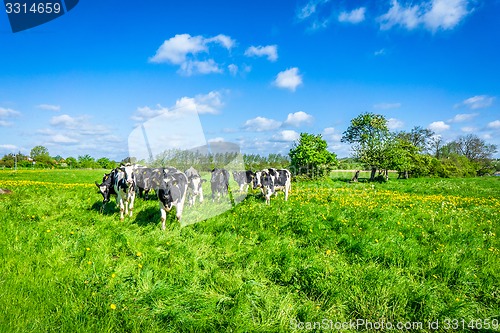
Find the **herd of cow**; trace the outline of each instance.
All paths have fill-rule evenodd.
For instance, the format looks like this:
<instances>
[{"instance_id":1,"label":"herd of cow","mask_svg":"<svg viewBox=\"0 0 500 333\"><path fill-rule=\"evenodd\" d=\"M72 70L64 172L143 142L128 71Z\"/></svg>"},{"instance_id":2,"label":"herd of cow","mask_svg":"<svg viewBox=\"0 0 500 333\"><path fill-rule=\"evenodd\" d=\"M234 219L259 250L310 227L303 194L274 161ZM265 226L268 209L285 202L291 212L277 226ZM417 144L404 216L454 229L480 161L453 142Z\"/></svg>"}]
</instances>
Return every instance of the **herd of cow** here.
<instances>
[{"instance_id":1,"label":"herd of cow","mask_svg":"<svg viewBox=\"0 0 500 333\"><path fill-rule=\"evenodd\" d=\"M103 207L110 199L111 195L115 195L120 209L120 219L124 220L124 215L132 216L136 193L140 196L148 197L150 189L155 191L159 202L161 217L162 227L164 231L167 213L176 206L176 217L180 222L186 199L191 207L195 204L196 198L201 204L204 199L202 185L206 180L201 177L199 172L192 167L183 172L173 167L159 168L151 168L138 165L127 164L114 169L103 177L101 184L95 183L103 197ZM285 169L268 168L260 171L232 171L233 177L239 187L240 193L247 193L249 185L254 189L260 189L265 198L266 204L270 204L271 195L277 195L277 191L283 191L287 201L291 187L291 172ZM215 168L211 172L210 182L212 195L212 201L220 200L222 196L228 195L230 176L228 169Z\"/></svg>"}]
</instances>

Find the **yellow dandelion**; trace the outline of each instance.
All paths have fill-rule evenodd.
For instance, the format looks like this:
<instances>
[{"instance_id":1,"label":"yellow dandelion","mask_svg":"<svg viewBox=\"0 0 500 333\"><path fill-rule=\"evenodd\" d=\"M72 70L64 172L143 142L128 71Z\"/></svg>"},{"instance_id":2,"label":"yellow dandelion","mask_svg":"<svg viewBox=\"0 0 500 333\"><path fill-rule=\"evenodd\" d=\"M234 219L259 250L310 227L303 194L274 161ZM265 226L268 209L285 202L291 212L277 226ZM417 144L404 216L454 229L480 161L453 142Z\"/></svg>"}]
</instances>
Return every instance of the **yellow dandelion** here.
<instances>
[{"instance_id":1,"label":"yellow dandelion","mask_svg":"<svg viewBox=\"0 0 500 333\"><path fill-rule=\"evenodd\" d=\"M142 253L141 252L137 252L136 255L137 257L141 257L142 255Z\"/></svg>"},{"instance_id":2,"label":"yellow dandelion","mask_svg":"<svg viewBox=\"0 0 500 333\"><path fill-rule=\"evenodd\" d=\"M138 268L140 269L144 266L142 264L138 264Z\"/></svg>"},{"instance_id":3,"label":"yellow dandelion","mask_svg":"<svg viewBox=\"0 0 500 333\"><path fill-rule=\"evenodd\" d=\"M49 233L52 231L49 229L48 228L46 232Z\"/></svg>"},{"instance_id":4,"label":"yellow dandelion","mask_svg":"<svg viewBox=\"0 0 500 333\"><path fill-rule=\"evenodd\" d=\"M91 265L92 263L92 261L88 261L88 265Z\"/></svg>"},{"instance_id":5,"label":"yellow dandelion","mask_svg":"<svg viewBox=\"0 0 500 333\"><path fill-rule=\"evenodd\" d=\"M114 272L111 276L111 278L115 278L116 276L116 274Z\"/></svg>"},{"instance_id":6,"label":"yellow dandelion","mask_svg":"<svg viewBox=\"0 0 500 333\"><path fill-rule=\"evenodd\" d=\"M72 235L74 235L74 232L72 231L69 233Z\"/></svg>"},{"instance_id":7,"label":"yellow dandelion","mask_svg":"<svg viewBox=\"0 0 500 333\"><path fill-rule=\"evenodd\" d=\"M87 246L86 251L90 251L90 248L88 247Z\"/></svg>"},{"instance_id":8,"label":"yellow dandelion","mask_svg":"<svg viewBox=\"0 0 500 333\"><path fill-rule=\"evenodd\" d=\"M114 310L118 307L114 304L111 304L110 307L113 311Z\"/></svg>"},{"instance_id":9,"label":"yellow dandelion","mask_svg":"<svg viewBox=\"0 0 500 333\"><path fill-rule=\"evenodd\" d=\"M379 242L378 239L375 239L375 242L378 243Z\"/></svg>"},{"instance_id":10,"label":"yellow dandelion","mask_svg":"<svg viewBox=\"0 0 500 333\"><path fill-rule=\"evenodd\" d=\"M331 250L329 248L326 252L326 255L330 255L331 254Z\"/></svg>"}]
</instances>

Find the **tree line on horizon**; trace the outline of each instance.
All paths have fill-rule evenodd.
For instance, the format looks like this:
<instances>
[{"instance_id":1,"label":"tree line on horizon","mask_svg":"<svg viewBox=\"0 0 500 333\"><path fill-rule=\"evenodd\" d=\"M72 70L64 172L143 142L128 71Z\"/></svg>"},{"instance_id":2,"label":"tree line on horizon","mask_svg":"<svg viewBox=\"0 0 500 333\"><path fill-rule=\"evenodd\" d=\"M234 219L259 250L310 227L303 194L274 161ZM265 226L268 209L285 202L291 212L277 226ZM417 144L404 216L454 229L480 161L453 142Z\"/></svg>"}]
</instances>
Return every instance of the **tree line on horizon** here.
<instances>
[{"instance_id":1,"label":"tree line on horizon","mask_svg":"<svg viewBox=\"0 0 500 333\"><path fill-rule=\"evenodd\" d=\"M20 168L65 168L112 169L123 163L136 163L156 167L173 165L182 170L195 166L202 171L207 171L230 164L237 169L253 171L271 167L278 168L289 168L295 176L314 178L326 176L334 169L347 170L370 170L370 180L388 180L388 170L398 170L400 178L419 177L467 177L488 175L500 171L500 160L492 157L497 150L496 145L489 144L474 134L469 134L445 143L442 138L431 130L417 126L408 131L391 132L388 128L388 120L382 115L366 112L352 119L348 128L343 134L341 141L352 145L353 157L338 159L335 153L328 151L326 142L320 134L301 133L300 138L294 143L288 155L272 153L266 156L255 154L242 154L231 152L208 154L197 151L181 150L167 150L150 161L138 160L133 157L128 157L120 161L115 161L105 157L96 159L87 154L73 157L50 156L48 149L40 145L32 148L29 155L19 154L6 154L0 161L0 168L14 168L16 164Z\"/></svg>"}]
</instances>

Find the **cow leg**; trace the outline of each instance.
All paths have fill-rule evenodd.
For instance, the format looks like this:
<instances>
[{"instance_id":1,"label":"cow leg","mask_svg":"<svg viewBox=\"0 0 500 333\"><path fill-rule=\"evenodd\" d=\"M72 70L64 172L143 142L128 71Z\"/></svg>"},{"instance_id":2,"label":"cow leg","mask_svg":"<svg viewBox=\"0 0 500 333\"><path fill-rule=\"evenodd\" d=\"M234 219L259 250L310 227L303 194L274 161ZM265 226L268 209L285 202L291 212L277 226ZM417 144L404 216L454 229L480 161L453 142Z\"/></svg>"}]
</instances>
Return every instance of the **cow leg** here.
<instances>
[{"instance_id":1,"label":"cow leg","mask_svg":"<svg viewBox=\"0 0 500 333\"><path fill-rule=\"evenodd\" d=\"M160 205L161 221L161 229L164 230L165 230L166 226L165 227L166 216L166 212L165 208L161 202L158 204Z\"/></svg>"},{"instance_id":2,"label":"cow leg","mask_svg":"<svg viewBox=\"0 0 500 333\"><path fill-rule=\"evenodd\" d=\"M129 199L130 200L129 205L130 215L128 216L132 217L134 205L135 197L135 193L136 192L132 191Z\"/></svg>"},{"instance_id":3,"label":"cow leg","mask_svg":"<svg viewBox=\"0 0 500 333\"><path fill-rule=\"evenodd\" d=\"M124 206L123 199L121 198L119 199L120 213L120 220L123 221L124 219Z\"/></svg>"},{"instance_id":4,"label":"cow leg","mask_svg":"<svg viewBox=\"0 0 500 333\"><path fill-rule=\"evenodd\" d=\"M204 199L203 194L202 190L201 192L200 190L199 197L199 202L202 203Z\"/></svg>"}]
</instances>

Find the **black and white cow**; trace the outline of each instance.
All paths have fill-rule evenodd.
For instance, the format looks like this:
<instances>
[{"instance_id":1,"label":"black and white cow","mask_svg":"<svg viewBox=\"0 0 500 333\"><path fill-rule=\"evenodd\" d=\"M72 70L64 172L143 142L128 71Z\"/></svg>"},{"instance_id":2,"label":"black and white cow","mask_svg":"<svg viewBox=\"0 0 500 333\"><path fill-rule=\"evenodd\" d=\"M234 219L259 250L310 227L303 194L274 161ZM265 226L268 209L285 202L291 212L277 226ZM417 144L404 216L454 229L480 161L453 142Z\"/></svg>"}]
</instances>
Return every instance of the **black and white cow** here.
<instances>
[{"instance_id":1,"label":"black and white cow","mask_svg":"<svg viewBox=\"0 0 500 333\"><path fill-rule=\"evenodd\" d=\"M174 168L170 167L162 170L162 180L157 190L156 190L159 202L162 226L161 225L162 230L165 230L166 215L175 205L176 209L176 216L179 221L181 220L183 210L187 192L188 184L188 179L184 173Z\"/></svg>"},{"instance_id":2,"label":"black and white cow","mask_svg":"<svg viewBox=\"0 0 500 333\"><path fill-rule=\"evenodd\" d=\"M201 204L204 201L202 184L207 180L202 179L198 171L192 167L191 167L184 172L188 180L188 185L187 196L190 207L194 205L196 197L198 197Z\"/></svg>"},{"instance_id":3,"label":"black and white cow","mask_svg":"<svg viewBox=\"0 0 500 333\"><path fill-rule=\"evenodd\" d=\"M110 173L106 174L104 174L101 185L97 183L97 180L95 183L99 190L99 193L103 196L103 200L102 204L101 211L103 210L106 203L110 201L111 194L112 195L116 195L116 193L114 189L114 180L116 176L116 172L114 168Z\"/></svg>"},{"instance_id":4,"label":"black and white cow","mask_svg":"<svg viewBox=\"0 0 500 333\"><path fill-rule=\"evenodd\" d=\"M269 168L261 171L260 178L260 184L261 188L266 200L266 204L270 204L270 198L273 194L277 197L277 191L283 191L285 196L285 201L287 201L289 192L291 189L291 174L289 170L283 169L279 169Z\"/></svg>"},{"instance_id":5,"label":"black and white cow","mask_svg":"<svg viewBox=\"0 0 500 333\"><path fill-rule=\"evenodd\" d=\"M238 183L239 187L239 192L242 193L246 193L250 184L252 184L255 176L255 173L249 170L245 171L232 171L234 180Z\"/></svg>"},{"instance_id":6,"label":"black and white cow","mask_svg":"<svg viewBox=\"0 0 500 333\"><path fill-rule=\"evenodd\" d=\"M148 199L149 195L149 191L154 188L151 181L152 169L147 167L135 165L134 168L134 174L136 185L136 190L138 195L143 198Z\"/></svg>"},{"instance_id":7,"label":"black and white cow","mask_svg":"<svg viewBox=\"0 0 500 333\"><path fill-rule=\"evenodd\" d=\"M228 194L229 184L229 172L224 169L214 168L211 173L211 185L212 197L212 201L215 201L215 198L219 199L221 195L222 196Z\"/></svg>"},{"instance_id":8,"label":"black and white cow","mask_svg":"<svg viewBox=\"0 0 500 333\"><path fill-rule=\"evenodd\" d=\"M117 195L117 201L120 207L120 220L124 220L124 212L131 217L133 212L134 203L135 197L135 190L134 169L132 165L128 164L115 169L116 173L114 179L114 190Z\"/></svg>"}]
</instances>

